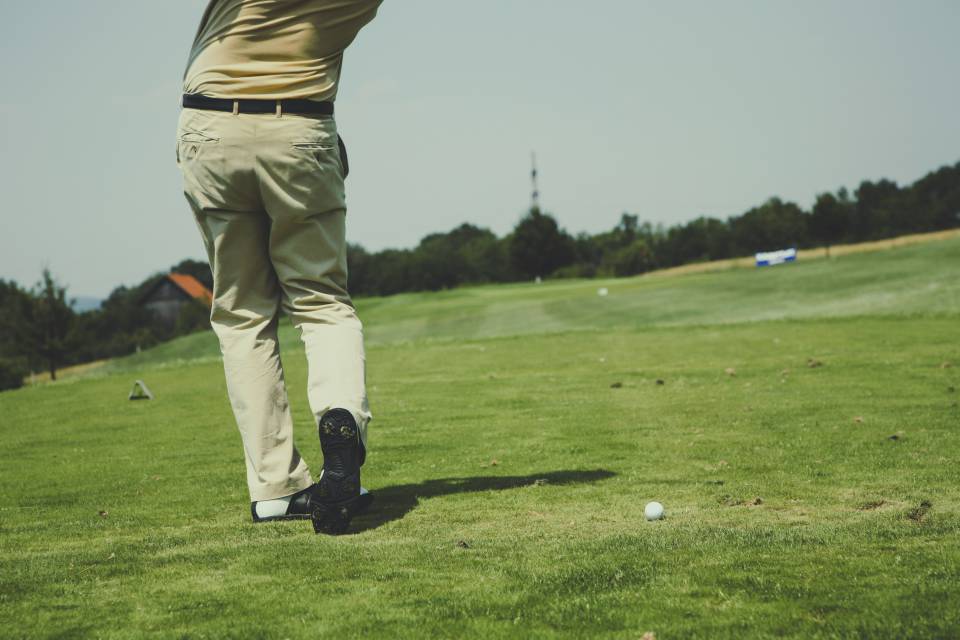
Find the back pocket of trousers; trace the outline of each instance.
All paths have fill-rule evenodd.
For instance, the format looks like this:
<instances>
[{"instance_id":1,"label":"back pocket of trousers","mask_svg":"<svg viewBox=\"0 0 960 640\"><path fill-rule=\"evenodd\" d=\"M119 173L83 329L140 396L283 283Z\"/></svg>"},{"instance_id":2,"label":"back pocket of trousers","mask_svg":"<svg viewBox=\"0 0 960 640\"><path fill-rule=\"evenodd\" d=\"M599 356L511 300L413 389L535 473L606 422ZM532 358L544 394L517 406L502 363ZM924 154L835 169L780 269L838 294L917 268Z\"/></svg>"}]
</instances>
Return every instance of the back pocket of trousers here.
<instances>
[{"instance_id":1,"label":"back pocket of trousers","mask_svg":"<svg viewBox=\"0 0 960 640\"><path fill-rule=\"evenodd\" d=\"M345 147L341 147L341 143L338 136L338 144L335 146L328 142L298 142L292 144L293 148L309 153L314 159L320 167L325 167L332 161L338 163L344 179L348 172L348 168L345 162Z\"/></svg>"}]
</instances>

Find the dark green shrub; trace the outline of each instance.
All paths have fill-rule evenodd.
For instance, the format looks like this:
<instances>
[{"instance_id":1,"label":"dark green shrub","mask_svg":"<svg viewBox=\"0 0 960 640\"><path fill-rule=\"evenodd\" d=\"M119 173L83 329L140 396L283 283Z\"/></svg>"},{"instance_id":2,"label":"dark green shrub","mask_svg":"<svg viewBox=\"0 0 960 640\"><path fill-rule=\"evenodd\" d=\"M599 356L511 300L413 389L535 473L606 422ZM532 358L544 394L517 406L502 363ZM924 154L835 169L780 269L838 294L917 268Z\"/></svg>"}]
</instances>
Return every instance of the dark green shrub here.
<instances>
[{"instance_id":1,"label":"dark green shrub","mask_svg":"<svg viewBox=\"0 0 960 640\"><path fill-rule=\"evenodd\" d=\"M0 391L20 388L23 386L24 378L29 374L26 368L20 361L0 359Z\"/></svg>"}]
</instances>

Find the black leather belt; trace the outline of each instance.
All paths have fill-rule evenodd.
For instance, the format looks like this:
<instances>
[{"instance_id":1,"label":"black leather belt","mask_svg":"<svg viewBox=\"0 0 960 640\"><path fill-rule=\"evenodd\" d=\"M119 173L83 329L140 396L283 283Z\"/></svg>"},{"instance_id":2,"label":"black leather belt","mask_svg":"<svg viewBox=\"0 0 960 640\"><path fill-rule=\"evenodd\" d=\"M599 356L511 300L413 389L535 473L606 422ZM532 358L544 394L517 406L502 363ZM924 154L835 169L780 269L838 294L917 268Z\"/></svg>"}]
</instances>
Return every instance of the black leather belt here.
<instances>
[{"instance_id":1,"label":"black leather belt","mask_svg":"<svg viewBox=\"0 0 960 640\"><path fill-rule=\"evenodd\" d=\"M280 114L284 113L333 116L334 112L334 103L314 101L303 99L270 100L250 99L230 99L214 98L197 94L183 94L182 106L186 108L253 114Z\"/></svg>"}]
</instances>

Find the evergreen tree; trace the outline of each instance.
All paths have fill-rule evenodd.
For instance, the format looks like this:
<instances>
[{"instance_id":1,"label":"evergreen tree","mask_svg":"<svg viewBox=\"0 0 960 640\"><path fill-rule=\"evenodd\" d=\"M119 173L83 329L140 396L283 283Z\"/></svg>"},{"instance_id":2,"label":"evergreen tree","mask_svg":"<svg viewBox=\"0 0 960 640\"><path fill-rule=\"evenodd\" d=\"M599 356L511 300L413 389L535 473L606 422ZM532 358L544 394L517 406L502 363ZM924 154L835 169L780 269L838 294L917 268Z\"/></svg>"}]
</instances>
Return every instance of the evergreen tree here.
<instances>
[{"instance_id":1,"label":"evergreen tree","mask_svg":"<svg viewBox=\"0 0 960 640\"><path fill-rule=\"evenodd\" d=\"M30 292L26 299L20 299L17 310L12 314L12 329L16 339L17 349L32 362L41 362L50 373L51 379L56 380L56 372L67 360L72 350L77 345L77 336L74 330L76 319L76 315L66 298L66 289L55 281L49 270L45 268L41 280Z\"/></svg>"}]
</instances>

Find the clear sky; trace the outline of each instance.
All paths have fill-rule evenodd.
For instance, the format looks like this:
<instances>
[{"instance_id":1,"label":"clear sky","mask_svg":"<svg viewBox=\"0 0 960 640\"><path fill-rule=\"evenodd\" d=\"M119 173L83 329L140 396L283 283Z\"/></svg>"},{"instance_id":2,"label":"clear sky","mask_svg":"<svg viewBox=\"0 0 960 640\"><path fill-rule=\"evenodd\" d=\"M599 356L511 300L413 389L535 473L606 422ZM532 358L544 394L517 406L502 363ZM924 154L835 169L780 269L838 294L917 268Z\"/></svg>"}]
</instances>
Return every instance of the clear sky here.
<instances>
[{"instance_id":1,"label":"clear sky","mask_svg":"<svg viewBox=\"0 0 960 640\"><path fill-rule=\"evenodd\" d=\"M539 154L543 206L570 232L608 230L626 210L650 221L671 224L707 214L726 218L776 194L809 207L816 193L885 176L905 184L940 166L960 161L960 3L956 0L708 0L668 2L641 0L401 0L386 0L378 17L348 50L337 118L350 152L348 238L370 249L413 246L424 235L468 221L502 234L510 230L528 206L530 152ZM205 3L199 0L141 2L52 0L6 3L0 31L0 128L0 276L30 286L47 264L74 296L105 296L118 284L130 285L187 257L204 258L200 237L182 195L175 159L175 130L183 66Z\"/></svg>"}]
</instances>

